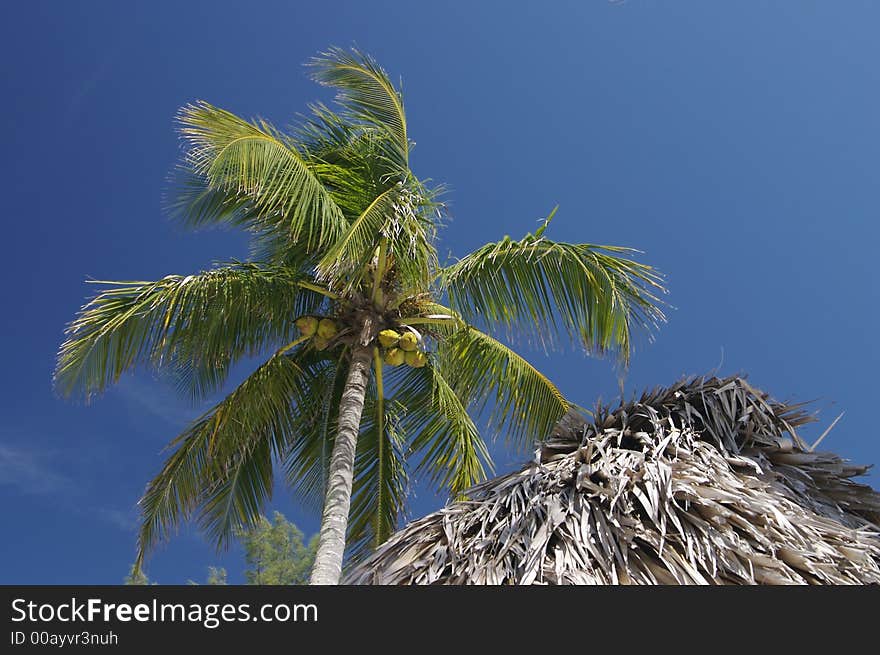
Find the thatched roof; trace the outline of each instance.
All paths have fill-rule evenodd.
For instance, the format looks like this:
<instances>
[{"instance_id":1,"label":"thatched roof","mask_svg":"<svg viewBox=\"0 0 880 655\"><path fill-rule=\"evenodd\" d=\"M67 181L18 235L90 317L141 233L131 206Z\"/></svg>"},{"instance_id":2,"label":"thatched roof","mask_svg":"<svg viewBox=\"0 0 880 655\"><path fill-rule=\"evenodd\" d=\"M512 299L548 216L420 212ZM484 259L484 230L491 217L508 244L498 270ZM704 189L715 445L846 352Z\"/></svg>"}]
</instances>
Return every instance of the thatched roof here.
<instances>
[{"instance_id":1,"label":"thatched roof","mask_svg":"<svg viewBox=\"0 0 880 655\"><path fill-rule=\"evenodd\" d=\"M484 482L468 491L468 500L455 502L403 528L346 577L348 584L803 584L880 583L880 494L850 478L864 474L868 467L852 465L832 453L810 451L797 435L796 428L813 419L800 406L777 403L739 377L695 379L649 393L612 411L600 409L592 421L569 413L536 455L536 461L516 472Z\"/></svg>"}]
</instances>

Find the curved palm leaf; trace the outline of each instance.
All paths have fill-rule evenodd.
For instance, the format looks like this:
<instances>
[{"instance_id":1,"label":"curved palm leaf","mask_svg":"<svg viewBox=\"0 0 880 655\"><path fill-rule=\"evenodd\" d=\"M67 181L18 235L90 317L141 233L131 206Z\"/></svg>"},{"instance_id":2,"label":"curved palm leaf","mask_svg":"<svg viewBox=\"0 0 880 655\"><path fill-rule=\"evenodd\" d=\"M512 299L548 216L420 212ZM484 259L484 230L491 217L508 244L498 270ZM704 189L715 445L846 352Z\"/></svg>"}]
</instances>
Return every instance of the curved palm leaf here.
<instances>
[{"instance_id":1,"label":"curved palm leaf","mask_svg":"<svg viewBox=\"0 0 880 655\"><path fill-rule=\"evenodd\" d=\"M318 265L319 275L324 279L331 280L333 286L347 292L363 288L365 279L372 276L381 257L385 256L395 271L391 277L398 286L425 289L436 264L436 251L431 241L431 235L416 212L414 205L417 200L400 183L378 195L351 225L348 230L326 253ZM376 254L381 245L384 253Z\"/></svg>"},{"instance_id":2,"label":"curved palm leaf","mask_svg":"<svg viewBox=\"0 0 880 655\"><path fill-rule=\"evenodd\" d=\"M394 87L384 70L370 57L355 50L347 51L337 48L332 48L310 62L313 78L321 84L334 87L338 90L337 98L352 119L376 128L386 135L390 146L389 157L395 161L402 172L408 168L409 142L407 132L407 124L401 94Z\"/></svg>"},{"instance_id":3,"label":"curved palm leaf","mask_svg":"<svg viewBox=\"0 0 880 655\"><path fill-rule=\"evenodd\" d=\"M460 398L467 399L472 410L480 413L491 400L490 424L494 431L506 433L507 439L523 448L536 439L544 438L571 406L555 385L524 358L502 343L472 327L454 333L439 343L438 355L448 376L450 386Z\"/></svg>"},{"instance_id":4,"label":"curved palm leaf","mask_svg":"<svg viewBox=\"0 0 880 655\"><path fill-rule=\"evenodd\" d=\"M191 145L186 155L187 168L205 180L208 186L245 199L252 204L253 210L244 215L230 211L214 198L210 204L195 205L199 211L184 214L188 223L196 225L217 221L241 222L244 216L254 223L248 227L257 232L283 232L292 244L300 244L310 252L333 241L345 229L345 221L342 213L293 142L264 121L251 123L205 102L198 102L180 111L181 132Z\"/></svg>"},{"instance_id":5,"label":"curved palm leaf","mask_svg":"<svg viewBox=\"0 0 880 655\"><path fill-rule=\"evenodd\" d=\"M288 232L274 224L264 222L260 208L249 198L231 189L211 187L210 181L185 166L180 166L173 187L163 200L164 209L174 218L194 228L210 225L228 225L249 231L252 235L249 250L253 260L291 267L295 270L308 271L314 266L314 253L291 244Z\"/></svg>"},{"instance_id":6,"label":"curved palm leaf","mask_svg":"<svg viewBox=\"0 0 880 655\"><path fill-rule=\"evenodd\" d=\"M323 352L304 348L302 355L311 355L311 359L322 362L323 366L313 374L321 379L315 381L314 388L321 390L313 396L303 400L303 405L308 404L308 411L300 412L305 422L297 438L291 445L283 460L287 484L298 492L300 498L313 509L320 511L327 483L329 462L335 440L339 406L348 372L348 365L345 351L335 359L329 359ZM302 367L315 368L304 357L298 361Z\"/></svg>"},{"instance_id":7,"label":"curved palm leaf","mask_svg":"<svg viewBox=\"0 0 880 655\"><path fill-rule=\"evenodd\" d=\"M220 549L234 535L254 525L261 516L266 502L271 499L273 484L273 444L267 439L260 439L235 451L224 460L221 470L214 472L214 476L207 478L199 516L200 527Z\"/></svg>"},{"instance_id":8,"label":"curved palm leaf","mask_svg":"<svg viewBox=\"0 0 880 655\"><path fill-rule=\"evenodd\" d=\"M365 267L372 258L382 236L383 229L395 210L396 196L399 191L396 185L379 194L350 226L344 235L331 246L318 264L318 271L321 276L334 281L336 287L342 287L347 291L360 288L366 272Z\"/></svg>"},{"instance_id":9,"label":"curved palm leaf","mask_svg":"<svg viewBox=\"0 0 880 655\"><path fill-rule=\"evenodd\" d=\"M296 131L298 144L308 156L311 168L349 220L358 217L380 192L393 186L404 177L398 165L385 159L383 152L383 136L374 129L360 126L320 104L311 107L312 113Z\"/></svg>"},{"instance_id":10,"label":"curved palm leaf","mask_svg":"<svg viewBox=\"0 0 880 655\"><path fill-rule=\"evenodd\" d=\"M400 370L396 385L399 390L394 399L406 409L400 421L401 430L410 436L412 455L418 458L415 472L425 472L439 489L448 489L454 497L485 478L487 468L492 471L492 463L487 448L467 410L467 399L454 391L442 374L443 359L430 358L430 364L422 368L405 368Z\"/></svg>"},{"instance_id":11,"label":"curved palm leaf","mask_svg":"<svg viewBox=\"0 0 880 655\"><path fill-rule=\"evenodd\" d=\"M279 351L261 366L221 402L197 420L167 447L176 449L157 476L150 482L140 502L142 521L139 533L137 567L141 565L146 551L200 507L199 521L202 527L220 546L240 528L246 527L259 518L260 512L272 489L272 459L281 455L302 427L306 416L296 411L297 405L320 391L313 388L314 378L297 365L294 358Z\"/></svg>"},{"instance_id":12,"label":"curved palm leaf","mask_svg":"<svg viewBox=\"0 0 880 655\"><path fill-rule=\"evenodd\" d=\"M388 239L388 255L392 271L391 278L394 282L397 293L405 293L409 290L416 289L423 291L429 288L439 266L435 244L436 234L435 218L429 215L439 213L440 205L434 200L435 190L429 189L415 179L408 183L415 188L406 188L396 204L394 213L383 229L383 236Z\"/></svg>"},{"instance_id":13,"label":"curved palm leaf","mask_svg":"<svg viewBox=\"0 0 880 655\"><path fill-rule=\"evenodd\" d=\"M450 305L470 322L502 325L522 335L537 335L541 344L553 343L556 331L561 328L591 352L602 354L616 351L624 362L628 362L631 350L631 332L634 325L651 329L665 319L656 294L664 292L661 276L651 267L618 255L636 251L618 247L562 243L530 235L518 242L506 237L498 242L486 244L443 271L442 278L449 294Z\"/></svg>"},{"instance_id":14,"label":"curved palm leaf","mask_svg":"<svg viewBox=\"0 0 880 655\"><path fill-rule=\"evenodd\" d=\"M173 189L163 198L163 205L170 215L182 221L193 228L216 224L221 224L253 230L261 223L260 212L248 197L238 194L236 190L213 187L203 175L195 173L190 166L179 165Z\"/></svg>"},{"instance_id":15,"label":"curved palm leaf","mask_svg":"<svg viewBox=\"0 0 880 655\"><path fill-rule=\"evenodd\" d=\"M130 368L141 362L166 363L176 368L196 396L215 390L225 380L230 364L242 356L251 356L290 337L294 333L296 316L316 309L324 299L319 293L300 287L302 276L291 269L235 263L228 266L188 276L171 275L154 282L93 282L102 285L116 285L102 291L84 307L66 329L66 338L59 351L55 377L56 388L67 397L80 390L87 396L102 391Z\"/></svg>"}]
</instances>

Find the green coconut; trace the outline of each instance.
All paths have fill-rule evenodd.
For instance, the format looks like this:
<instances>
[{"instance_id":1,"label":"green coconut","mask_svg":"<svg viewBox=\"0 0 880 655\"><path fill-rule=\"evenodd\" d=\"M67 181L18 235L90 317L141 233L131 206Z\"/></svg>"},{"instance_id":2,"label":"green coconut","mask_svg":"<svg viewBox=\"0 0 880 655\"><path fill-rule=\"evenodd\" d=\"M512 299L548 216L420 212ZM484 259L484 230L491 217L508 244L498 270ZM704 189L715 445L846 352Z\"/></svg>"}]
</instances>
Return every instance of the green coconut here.
<instances>
[{"instance_id":1,"label":"green coconut","mask_svg":"<svg viewBox=\"0 0 880 655\"><path fill-rule=\"evenodd\" d=\"M406 353L398 348L390 348L385 353L384 362L391 366L398 366L404 363Z\"/></svg>"},{"instance_id":2,"label":"green coconut","mask_svg":"<svg viewBox=\"0 0 880 655\"><path fill-rule=\"evenodd\" d=\"M336 323L331 319L325 318L320 320L317 329L318 336L328 340L335 336L338 330Z\"/></svg>"},{"instance_id":3,"label":"green coconut","mask_svg":"<svg viewBox=\"0 0 880 655\"><path fill-rule=\"evenodd\" d=\"M405 352L405 360L406 364L412 367L419 368L423 367L427 362L427 358L426 354L417 350Z\"/></svg>"},{"instance_id":4,"label":"green coconut","mask_svg":"<svg viewBox=\"0 0 880 655\"><path fill-rule=\"evenodd\" d=\"M312 343L316 350L322 350L326 349L329 344L330 340L319 335L318 335L313 338Z\"/></svg>"},{"instance_id":5,"label":"green coconut","mask_svg":"<svg viewBox=\"0 0 880 655\"><path fill-rule=\"evenodd\" d=\"M415 351L418 343L418 339L415 334L410 332L406 332L399 338L398 346L405 351Z\"/></svg>"},{"instance_id":6,"label":"green coconut","mask_svg":"<svg viewBox=\"0 0 880 655\"><path fill-rule=\"evenodd\" d=\"M378 333L378 339L382 347L389 348L396 346L401 335L392 329L384 329Z\"/></svg>"},{"instance_id":7,"label":"green coconut","mask_svg":"<svg viewBox=\"0 0 880 655\"><path fill-rule=\"evenodd\" d=\"M304 336L314 336L318 328L318 321L315 317L309 316L302 316L295 321L296 326Z\"/></svg>"}]
</instances>

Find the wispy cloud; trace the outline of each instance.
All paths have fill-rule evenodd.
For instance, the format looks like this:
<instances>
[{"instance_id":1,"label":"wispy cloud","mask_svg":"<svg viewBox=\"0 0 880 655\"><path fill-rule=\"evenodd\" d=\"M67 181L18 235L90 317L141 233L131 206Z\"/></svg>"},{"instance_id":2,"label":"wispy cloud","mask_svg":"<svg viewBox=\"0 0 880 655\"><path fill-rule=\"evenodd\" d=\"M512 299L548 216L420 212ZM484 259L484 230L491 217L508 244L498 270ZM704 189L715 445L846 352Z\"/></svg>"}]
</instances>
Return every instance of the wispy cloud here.
<instances>
[{"instance_id":1,"label":"wispy cloud","mask_svg":"<svg viewBox=\"0 0 880 655\"><path fill-rule=\"evenodd\" d=\"M94 517L127 533L135 532L138 524L136 507L132 507L126 510L94 504L92 499L81 484L77 484L73 478L58 471L59 453L10 443L0 443L0 488L12 489L17 493L33 496L41 496L73 513Z\"/></svg>"},{"instance_id":2,"label":"wispy cloud","mask_svg":"<svg viewBox=\"0 0 880 655\"><path fill-rule=\"evenodd\" d=\"M190 422L201 414L203 409L189 405L178 396L168 384L159 380L144 379L136 376L126 376L118 382L113 391L130 407L132 412L136 414L146 413L180 430Z\"/></svg>"},{"instance_id":3,"label":"wispy cloud","mask_svg":"<svg viewBox=\"0 0 880 655\"><path fill-rule=\"evenodd\" d=\"M62 463L70 464L78 460L77 454L33 445L41 441L32 435L29 443L22 442L19 438L0 431L0 494L16 493L42 498L41 503L49 502L55 507L84 518L99 521L129 534L133 534L138 528L138 508L133 502L128 508L109 507L104 503L105 493L98 497L85 481L62 472ZM118 493L113 498L124 500Z\"/></svg>"},{"instance_id":4,"label":"wispy cloud","mask_svg":"<svg viewBox=\"0 0 880 655\"><path fill-rule=\"evenodd\" d=\"M97 508L94 513L101 519L125 532L133 532L138 528L137 514L135 510L122 510L111 508Z\"/></svg>"},{"instance_id":5,"label":"wispy cloud","mask_svg":"<svg viewBox=\"0 0 880 655\"><path fill-rule=\"evenodd\" d=\"M57 472L51 464L49 454L24 447L7 444L0 444L0 485L10 486L23 493L37 495L56 495L68 492L73 488L73 481L68 477Z\"/></svg>"},{"instance_id":6,"label":"wispy cloud","mask_svg":"<svg viewBox=\"0 0 880 655\"><path fill-rule=\"evenodd\" d=\"M79 114L85 106L87 99L94 91L107 77L117 53L115 51L107 52L89 74L77 80L76 86L68 97L64 106L63 120L65 125L71 123Z\"/></svg>"}]
</instances>

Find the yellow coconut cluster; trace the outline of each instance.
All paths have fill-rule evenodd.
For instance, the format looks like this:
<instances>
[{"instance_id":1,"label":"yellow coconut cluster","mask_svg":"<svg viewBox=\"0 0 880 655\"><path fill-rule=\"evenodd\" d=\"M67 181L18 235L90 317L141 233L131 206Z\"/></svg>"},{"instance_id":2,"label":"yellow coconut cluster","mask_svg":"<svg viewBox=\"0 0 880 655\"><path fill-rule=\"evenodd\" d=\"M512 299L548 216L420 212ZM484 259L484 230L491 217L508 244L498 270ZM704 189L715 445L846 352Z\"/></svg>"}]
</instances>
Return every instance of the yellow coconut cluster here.
<instances>
[{"instance_id":1,"label":"yellow coconut cluster","mask_svg":"<svg viewBox=\"0 0 880 655\"><path fill-rule=\"evenodd\" d=\"M391 366L398 366L405 363L412 367L419 368L425 366L427 359L427 354L418 349L419 340L413 332L406 332L402 335L391 329L386 329L379 332L378 341L384 349L384 362Z\"/></svg>"},{"instance_id":2,"label":"yellow coconut cluster","mask_svg":"<svg viewBox=\"0 0 880 655\"><path fill-rule=\"evenodd\" d=\"M338 332L338 326L336 322L329 318L319 318L311 316L304 316L299 318L295 322L296 326L304 336L312 338L312 342L314 347L319 350L325 349L329 344L331 340Z\"/></svg>"}]
</instances>

